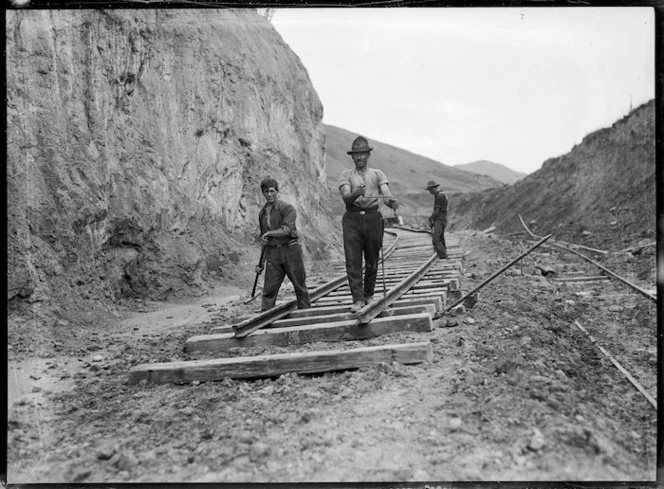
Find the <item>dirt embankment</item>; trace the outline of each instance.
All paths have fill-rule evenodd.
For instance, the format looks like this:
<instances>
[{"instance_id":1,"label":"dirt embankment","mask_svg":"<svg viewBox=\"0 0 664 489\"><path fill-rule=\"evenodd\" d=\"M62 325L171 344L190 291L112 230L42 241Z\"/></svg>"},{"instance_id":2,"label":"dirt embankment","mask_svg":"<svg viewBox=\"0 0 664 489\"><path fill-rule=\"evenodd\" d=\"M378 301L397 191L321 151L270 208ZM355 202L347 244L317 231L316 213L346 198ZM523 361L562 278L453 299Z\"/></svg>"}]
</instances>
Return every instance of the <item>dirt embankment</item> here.
<instances>
[{"instance_id":1,"label":"dirt embankment","mask_svg":"<svg viewBox=\"0 0 664 489\"><path fill-rule=\"evenodd\" d=\"M567 240L599 249L614 251L630 247L645 239L654 241L656 228L655 161L655 103L651 101L635 109L613 125L590 134L567 154L546 161L541 169L510 186L500 189L492 189L479 193L450 195L450 230L465 229L486 229L494 225L502 233L522 231L519 215L540 235L554 233L554 238Z\"/></svg>"},{"instance_id":2,"label":"dirt embankment","mask_svg":"<svg viewBox=\"0 0 664 489\"><path fill-rule=\"evenodd\" d=\"M308 259L325 259L338 244L327 204L329 196L325 185L323 109L304 67L270 23L251 9L194 10L151 9L137 10L15 10L7 12L7 108L8 296L13 314L29 321L73 323L82 317L88 325L118 314L119 300L156 299L206 294L216 279L247 285L260 247L254 243L258 211L264 202L258 184L268 175L279 180L283 199L298 205L298 224Z\"/></svg>"},{"instance_id":3,"label":"dirt embankment","mask_svg":"<svg viewBox=\"0 0 664 489\"><path fill-rule=\"evenodd\" d=\"M554 277L580 272L591 273L581 261L553 250L540 249L483 289L476 305L461 315L436 319L432 333L388 336L361 342L363 346L430 339L434 347L433 363L408 366L383 364L357 370L316 375L286 375L273 379L152 386L127 386L127 370L134 364L185 358L182 347L188 337L208 332L213 323L229 323L256 307L239 302L236 290L224 289L204 300L180 305L147 303L146 309L118 322L114 330L96 328L56 351L48 344L38 345L47 355L24 370L30 389L9 406L9 482L242 481L319 481L592 480L617 481L655 480L656 411L573 323L579 320L651 394L656 396L656 306L618 283L560 284ZM466 255L461 286L468 291L510 260L527 244L471 232L458 234ZM610 265L627 273L637 265L654 270L654 255L650 251L634 256L636 262L624 262L621 255L612 256ZM296 347L236 349L224 354L230 356L295 352ZM329 349L335 345L315 343L303 348L307 350ZM644 288L653 287L653 276L636 281ZM557 271L546 278L534 264Z\"/></svg>"}]
</instances>

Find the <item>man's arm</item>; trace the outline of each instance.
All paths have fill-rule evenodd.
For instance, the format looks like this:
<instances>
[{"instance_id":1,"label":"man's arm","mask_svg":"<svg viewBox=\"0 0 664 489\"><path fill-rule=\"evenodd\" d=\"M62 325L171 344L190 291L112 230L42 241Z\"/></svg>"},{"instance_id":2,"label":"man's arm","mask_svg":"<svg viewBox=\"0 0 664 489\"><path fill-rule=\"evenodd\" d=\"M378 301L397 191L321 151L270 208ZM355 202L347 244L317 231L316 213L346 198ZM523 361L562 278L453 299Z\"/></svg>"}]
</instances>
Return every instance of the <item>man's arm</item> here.
<instances>
[{"instance_id":1,"label":"man's arm","mask_svg":"<svg viewBox=\"0 0 664 489\"><path fill-rule=\"evenodd\" d=\"M297 215L294 207L290 205L285 205L281 212L281 224L280 228L274 230L268 231L262 235L263 240L270 237L274 238L287 237L297 238L296 225L296 217Z\"/></svg>"},{"instance_id":2,"label":"man's arm","mask_svg":"<svg viewBox=\"0 0 664 489\"><path fill-rule=\"evenodd\" d=\"M361 196L364 196L365 189L364 185L359 186L355 191L351 192L350 188L350 184L342 184L339 188L343 200L346 205L350 205L355 202L355 200Z\"/></svg>"},{"instance_id":3,"label":"man's arm","mask_svg":"<svg viewBox=\"0 0 664 489\"><path fill-rule=\"evenodd\" d=\"M384 183L379 186L381 195L388 197L385 204L394 210L398 209L399 203L397 199L392 196L388 183Z\"/></svg>"},{"instance_id":4,"label":"man's arm","mask_svg":"<svg viewBox=\"0 0 664 489\"><path fill-rule=\"evenodd\" d=\"M348 206L354 203L357 198L364 196L365 190L365 186L363 185L358 186L354 191L351 191L351 185L350 178L351 170L345 170L341 172L338 187L345 205Z\"/></svg>"}]
</instances>

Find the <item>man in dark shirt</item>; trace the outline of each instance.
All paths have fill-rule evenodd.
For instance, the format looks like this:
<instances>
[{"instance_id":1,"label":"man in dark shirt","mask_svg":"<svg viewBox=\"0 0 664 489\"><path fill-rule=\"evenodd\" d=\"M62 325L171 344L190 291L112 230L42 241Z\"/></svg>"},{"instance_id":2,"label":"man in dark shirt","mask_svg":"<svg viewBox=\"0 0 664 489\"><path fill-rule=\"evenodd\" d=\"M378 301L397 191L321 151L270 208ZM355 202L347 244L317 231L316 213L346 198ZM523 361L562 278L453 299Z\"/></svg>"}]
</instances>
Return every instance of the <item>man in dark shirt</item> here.
<instances>
[{"instance_id":1,"label":"man in dark shirt","mask_svg":"<svg viewBox=\"0 0 664 489\"><path fill-rule=\"evenodd\" d=\"M438 184L434 181L430 180L426 188L434 197L434 207L433 212L429 219L429 223L432 230L432 241L434 249L440 259L447 259L447 254L444 233L447 223L447 217L448 199Z\"/></svg>"},{"instance_id":2,"label":"man in dark shirt","mask_svg":"<svg viewBox=\"0 0 664 489\"><path fill-rule=\"evenodd\" d=\"M266 178L261 183L261 190L266 200L266 204L259 213L259 221L261 236L265 247L266 271L263 290L261 312L274 307L278 292L285 276L287 276L293 285L297 299L298 309L310 308L310 299L306 283L306 274L296 227L297 212L293 206L279 199L279 186L277 181L271 178ZM256 269L256 273L261 273L264 265L260 264Z\"/></svg>"}]
</instances>

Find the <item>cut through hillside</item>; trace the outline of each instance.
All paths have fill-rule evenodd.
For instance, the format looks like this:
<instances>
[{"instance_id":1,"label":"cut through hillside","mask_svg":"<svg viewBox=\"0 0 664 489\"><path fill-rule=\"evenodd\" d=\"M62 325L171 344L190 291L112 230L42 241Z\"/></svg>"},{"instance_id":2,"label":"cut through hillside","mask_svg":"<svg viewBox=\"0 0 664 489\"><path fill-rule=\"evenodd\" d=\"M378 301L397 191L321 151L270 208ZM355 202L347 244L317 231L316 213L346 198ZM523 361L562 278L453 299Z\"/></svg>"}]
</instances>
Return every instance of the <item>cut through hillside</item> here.
<instances>
[{"instance_id":1,"label":"cut through hillside","mask_svg":"<svg viewBox=\"0 0 664 489\"><path fill-rule=\"evenodd\" d=\"M655 103L651 101L635 109L631 113L612 125L588 135L566 155L545 161L541 169L508 187L487 190L479 193L450 195L450 229L486 229L493 226L499 231L507 234L523 231L518 216L521 215L535 232L542 235L552 233L555 237L603 250L616 251L636 245L645 240L654 241L656 227L655 166Z\"/></svg>"}]
</instances>

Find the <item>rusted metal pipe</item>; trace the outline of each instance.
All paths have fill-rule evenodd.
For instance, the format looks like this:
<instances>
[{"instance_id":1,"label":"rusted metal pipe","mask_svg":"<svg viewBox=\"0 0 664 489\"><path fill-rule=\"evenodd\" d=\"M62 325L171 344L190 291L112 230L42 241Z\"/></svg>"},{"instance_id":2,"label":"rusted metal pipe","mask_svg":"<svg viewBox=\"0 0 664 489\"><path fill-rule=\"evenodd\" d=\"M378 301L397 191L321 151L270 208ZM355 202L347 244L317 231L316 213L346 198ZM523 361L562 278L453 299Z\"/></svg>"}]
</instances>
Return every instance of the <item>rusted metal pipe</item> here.
<instances>
[{"instance_id":1,"label":"rusted metal pipe","mask_svg":"<svg viewBox=\"0 0 664 489\"><path fill-rule=\"evenodd\" d=\"M496 272L490 277L483 282L472 290L463 296L458 300L445 308L442 312L446 312L461 303L470 296L477 292L487 284L506 270L514 264L530 253L550 238L551 234L543 238L537 243L513 260Z\"/></svg>"}]
</instances>

